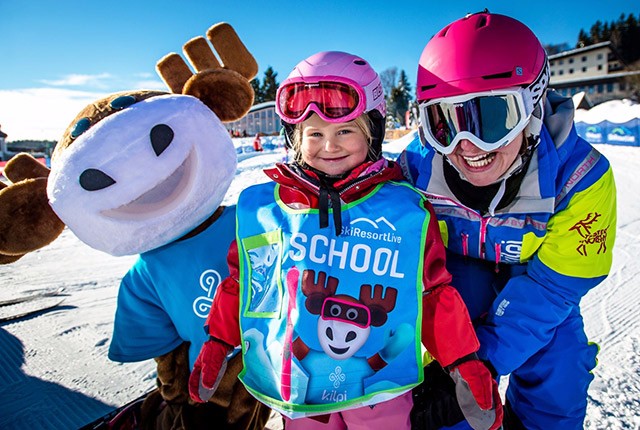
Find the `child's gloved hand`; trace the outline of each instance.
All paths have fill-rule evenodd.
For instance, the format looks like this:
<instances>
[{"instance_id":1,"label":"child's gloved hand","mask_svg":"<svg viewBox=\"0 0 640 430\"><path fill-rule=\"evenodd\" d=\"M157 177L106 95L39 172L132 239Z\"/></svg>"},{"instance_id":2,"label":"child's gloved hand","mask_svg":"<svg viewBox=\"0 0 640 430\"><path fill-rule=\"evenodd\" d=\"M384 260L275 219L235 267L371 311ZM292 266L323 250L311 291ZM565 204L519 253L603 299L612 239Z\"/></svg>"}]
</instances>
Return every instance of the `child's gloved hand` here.
<instances>
[{"instance_id":1,"label":"child's gloved hand","mask_svg":"<svg viewBox=\"0 0 640 430\"><path fill-rule=\"evenodd\" d=\"M472 359L448 368L450 375L454 381L457 400L466 420L474 430L492 430L499 429L502 423L503 415L503 410L497 383L486 366L479 359Z\"/></svg>"},{"instance_id":2,"label":"child's gloved hand","mask_svg":"<svg viewBox=\"0 0 640 430\"><path fill-rule=\"evenodd\" d=\"M212 338L204 343L196 360L189 379L189 392L192 400L199 403L203 403L208 401L214 393L226 369L227 361L227 355L233 348L221 341Z\"/></svg>"}]
</instances>

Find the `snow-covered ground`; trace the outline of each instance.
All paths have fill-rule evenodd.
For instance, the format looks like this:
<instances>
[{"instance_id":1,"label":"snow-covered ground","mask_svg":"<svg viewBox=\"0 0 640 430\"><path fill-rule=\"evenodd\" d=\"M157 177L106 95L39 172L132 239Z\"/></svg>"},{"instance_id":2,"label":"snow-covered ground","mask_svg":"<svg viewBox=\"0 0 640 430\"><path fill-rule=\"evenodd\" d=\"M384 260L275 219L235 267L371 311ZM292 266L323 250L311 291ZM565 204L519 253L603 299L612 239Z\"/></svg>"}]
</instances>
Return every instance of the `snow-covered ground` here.
<instances>
[{"instance_id":1,"label":"snow-covered ground","mask_svg":"<svg viewBox=\"0 0 640 430\"><path fill-rule=\"evenodd\" d=\"M0 325L0 429L74 429L154 387L155 364L152 360L133 364L113 363L107 357L119 280L134 262L135 257L113 257L92 249L78 240L68 229L54 243L10 265L0 266L0 300L63 286L67 297L63 304L54 310L28 318ZM592 340L600 345L599 363L589 393L588 414L585 429L640 429L640 273L640 201L637 197L640 186L640 147L598 145L597 148L612 162L618 187L618 227L613 269L608 279L583 299L582 306L587 332ZM284 151L280 148L259 153L240 151L237 175L225 202L233 204L242 188L267 179L260 170L285 157ZM404 138L384 145L386 155L394 159L407 142ZM273 420L271 428L277 428L277 420Z\"/></svg>"}]
</instances>

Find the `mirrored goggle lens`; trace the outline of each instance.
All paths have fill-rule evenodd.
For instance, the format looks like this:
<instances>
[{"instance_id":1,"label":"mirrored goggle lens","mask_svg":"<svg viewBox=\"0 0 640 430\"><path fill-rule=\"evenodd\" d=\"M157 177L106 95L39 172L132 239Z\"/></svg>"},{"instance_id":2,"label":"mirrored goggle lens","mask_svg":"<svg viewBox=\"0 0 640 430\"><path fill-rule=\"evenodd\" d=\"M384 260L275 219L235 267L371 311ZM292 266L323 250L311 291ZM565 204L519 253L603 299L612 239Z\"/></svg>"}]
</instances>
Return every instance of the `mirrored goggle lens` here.
<instances>
[{"instance_id":1,"label":"mirrored goggle lens","mask_svg":"<svg viewBox=\"0 0 640 430\"><path fill-rule=\"evenodd\" d=\"M293 119L299 119L305 112L311 103L315 104L327 118L336 119L346 116L355 111L359 104L360 98L356 90L348 85L342 83L332 82L305 83L301 82L291 84L282 89L279 99L279 106L282 113L286 116Z\"/></svg>"},{"instance_id":2,"label":"mirrored goggle lens","mask_svg":"<svg viewBox=\"0 0 640 430\"><path fill-rule=\"evenodd\" d=\"M450 146L457 134L461 132L469 132L488 144L501 144L501 140L525 119L524 112L522 112L516 95L510 94L506 95L495 95L478 97L462 102L451 103L445 102L439 102L425 106L423 110L427 124L427 130L438 143L444 147Z\"/></svg>"}]
</instances>

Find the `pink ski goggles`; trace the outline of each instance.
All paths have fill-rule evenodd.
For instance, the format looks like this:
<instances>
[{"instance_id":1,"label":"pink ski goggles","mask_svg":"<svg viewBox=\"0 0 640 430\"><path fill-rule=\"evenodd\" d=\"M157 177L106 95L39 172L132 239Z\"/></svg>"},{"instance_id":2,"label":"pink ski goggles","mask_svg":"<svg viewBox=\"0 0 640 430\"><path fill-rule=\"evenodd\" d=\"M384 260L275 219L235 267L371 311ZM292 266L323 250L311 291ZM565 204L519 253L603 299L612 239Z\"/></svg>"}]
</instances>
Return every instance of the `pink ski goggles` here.
<instances>
[{"instance_id":1,"label":"pink ski goggles","mask_svg":"<svg viewBox=\"0 0 640 430\"><path fill-rule=\"evenodd\" d=\"M294 78L283 84L278 90L276 96L276 112L286 123L295 124L304 121L311 112L318 114L325 121L335 123L347 122L359 117L366 109L366 99L363 89L358 85L348 79L337 77L326 77L330 80L320 80L316 82L303 81L302 78Z\"/></svg>"},{"instance_id":2,"label":"pink ski goggles","mask_svg":"<svg viewBox=\"0 0 640 430\"><path fill-rule=\"evenodd\" d=\"M516 138L529 122L530 114L526 112L522 89L511 89L482 92L459 96L440 98L421 103L419 107L421 120L421 127L426 140L438 151L446 155L452 153L460 141L468 140L483 151L490 152L505 146Z\"/></svg>"}]
</instances>

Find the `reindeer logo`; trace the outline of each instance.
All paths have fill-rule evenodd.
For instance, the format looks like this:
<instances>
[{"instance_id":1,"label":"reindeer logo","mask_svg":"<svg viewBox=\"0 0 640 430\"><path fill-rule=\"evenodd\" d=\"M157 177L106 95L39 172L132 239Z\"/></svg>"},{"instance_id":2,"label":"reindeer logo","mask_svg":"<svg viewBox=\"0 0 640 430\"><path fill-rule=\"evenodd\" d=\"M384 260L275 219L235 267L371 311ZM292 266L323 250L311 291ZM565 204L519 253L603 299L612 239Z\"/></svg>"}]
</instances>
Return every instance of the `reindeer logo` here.
<instances>
[{"instance_id":1,"label":"reindeer logo","mask_svg":"<svg viewBox=\"0 0 640 430\"><path fill-rule=\"evenodd\" d=\"M587 256L587 245L594 244L600 244L596 254L605 253L607 249L606 245L607 233L609 226L595 231L591 233L592 225L602 216L598 212L588 213L586 218L578 222L568 230L575 230L581 237L578 246L576 249L580 255Z\"/></svg>"},{"instance_id":2,"label":"reindeer logo","mask_svg":"<svg viewBox=\"0 0 640 430\"><path fill-rule=\"evenodd\" d=\"M302 274L301 290L305 297L305 308L313 315L318 315L317 334L323 352L312 350L299 336L291 343L291 352L310 375L310 386L313 385L313 378L318 378L323 389L316 393L314 400L321 403L340 401L364 394L363 379L379 371L400 354L414 340L414 329L408 324L404 323L385 334L382 348L371 357L356 357L355 354L365 345L371 334L371 327L380 327L384 325L396 305L397 289L380 285L361 284L358 298L343 294L336 294L339 280L319 271L317 278L314 270L304 270ZM349 369L358 369L360 381L349 381ZM331 369L327 375L319 374L316 369ZM297 284L297 277L286 280ZM340 388L343 383L348 384L347 388ZM314 365L304 365L307 358L309 363Z\"/></svg>"}]
</instances>

